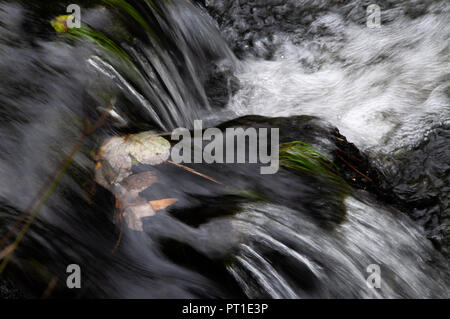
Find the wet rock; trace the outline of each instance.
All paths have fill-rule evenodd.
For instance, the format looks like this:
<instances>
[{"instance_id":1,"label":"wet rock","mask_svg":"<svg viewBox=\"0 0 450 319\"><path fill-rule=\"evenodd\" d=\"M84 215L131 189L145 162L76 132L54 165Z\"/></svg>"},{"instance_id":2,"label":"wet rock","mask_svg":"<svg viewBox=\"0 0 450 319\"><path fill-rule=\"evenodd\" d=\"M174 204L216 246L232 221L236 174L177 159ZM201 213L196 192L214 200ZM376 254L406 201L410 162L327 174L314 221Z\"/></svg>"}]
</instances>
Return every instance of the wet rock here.
<instances>
[{"instance_id":1,"label":"wet rock","mask_svg":"<svg viewBox=\"0 0 450 319\"><path fill-rule=\"evenodd\" d=\"M24 295L20 292L22 291L18 290L12 282L4 278L4 275L2 279L2 277L0 277L0 299L20 299L24 298Z\"/></svg>"},{"instance_id":2,"label":"wet rock","mask_svg":"<svg viewBox=\"0 0 450 319\"><path fill-rule=\"evenodd\" d=\"M383 159L388 165L384 173L386 177L386 189L391 191L406 206L410 216L424 227L428 237L446 256L450 257L450 137L450 127L443 125L430 130L422 142L411 149L394 152L391 157Z\"/></svg>"},{"instance_id":3,"label":"wet rock","mask_svg":"<svg viewBox=\"0 0 450 319\"><path fill-rule=\"evenodd\" d=\"M220 67L213 65L211 65L209 74L204 84L205 90L210 106L214 109L220 108L224 108L227 104L231 96L232 96L238 91L239 87L239 81L233 73L234 69L228 66L229 67L224 66Z\"/></svg>"}]
</instances>

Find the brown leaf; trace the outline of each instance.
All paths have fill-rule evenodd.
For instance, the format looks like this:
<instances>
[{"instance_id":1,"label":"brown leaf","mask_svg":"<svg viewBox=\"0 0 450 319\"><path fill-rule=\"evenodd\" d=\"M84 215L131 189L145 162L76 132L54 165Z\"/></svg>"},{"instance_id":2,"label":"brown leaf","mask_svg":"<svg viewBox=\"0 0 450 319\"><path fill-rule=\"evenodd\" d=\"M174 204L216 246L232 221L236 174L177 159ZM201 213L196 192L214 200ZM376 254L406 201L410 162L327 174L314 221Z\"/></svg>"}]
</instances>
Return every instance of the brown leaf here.
<instances>
[{"instance_id":1,"label":"brown leaf","mask_svg":"<svg viewBox=\"0 0 450 319\"><path fill-rule=\"evenodd\" d=\"M149 171L147 171L140 173L131 175L127 177L121 182L120 183L127 191L131 191L136 190L140 192L149 187L153 184L157 182L157 178L153 173Z\"/></svg>"},{"instance_id":2,"label":"brown leaf","mask_svg":"<svg viewBox=\"0 0 450 319\"><path fill-rule=\"evenodd\" d=\"M173 204L179 200L176 198L167 198L165 199L150 201L149 203L152 207L155 212L162 210Z\"/></svg>"}]
</instances>

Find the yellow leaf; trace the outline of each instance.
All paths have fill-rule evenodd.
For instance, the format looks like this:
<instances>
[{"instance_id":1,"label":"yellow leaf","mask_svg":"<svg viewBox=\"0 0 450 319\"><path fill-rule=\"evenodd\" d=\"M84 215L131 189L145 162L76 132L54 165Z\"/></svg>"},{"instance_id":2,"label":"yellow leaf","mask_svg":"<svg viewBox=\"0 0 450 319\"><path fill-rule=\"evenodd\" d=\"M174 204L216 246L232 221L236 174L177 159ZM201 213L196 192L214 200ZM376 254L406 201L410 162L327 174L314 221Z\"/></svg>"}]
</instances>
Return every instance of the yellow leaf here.
<instances>
[{"instance_id":1,"label":"yellow leaf","mask_svg":"<svg viewBox=\"0 0 450 319\"><path fill-rule=\"evenodd\" d=\"M72 15L61 15L52 20L51 23L52 27L59 33L62 33L68 31L67 21L70 19L74 18L73 17Z\"/></svg>"}]
</instances>

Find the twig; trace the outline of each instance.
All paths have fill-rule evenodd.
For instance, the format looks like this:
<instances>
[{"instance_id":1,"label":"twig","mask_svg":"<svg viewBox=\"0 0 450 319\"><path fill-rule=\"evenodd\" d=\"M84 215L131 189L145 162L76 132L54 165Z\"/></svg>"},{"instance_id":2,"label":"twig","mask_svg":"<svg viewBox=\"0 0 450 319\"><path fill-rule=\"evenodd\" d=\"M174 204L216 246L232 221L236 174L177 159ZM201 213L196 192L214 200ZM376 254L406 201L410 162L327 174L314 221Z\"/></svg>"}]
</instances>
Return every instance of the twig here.
<instances>
[{"instance_id":1,"label":"twig","mask_svg":"<svg viewBox=\"0 0 450 319\"><path fill-rule=\"evenodd\" d=\"M118 239L116 242L116 243L113 249L112 250L112 254L114 254L118 248L121 242L121 240L123 236L123 221L121 220L120 223L121 224L120 229L120 231ZM122 220L122 216L121 215L120 220L121 218ZM122 215L122 212L121 214Z\"/></svg>"},{"instance_id":2,"label":"twig","mask_svg":"<svg viewBox=\"0 0 450 319\"><path fill-rule=\"evenodd\" d=\"M224 184L212 178L197 171L193 169L188 167L181 164L176 163L172 161L168 160L167 162L171 164L186 170L190 172L200 176L213 182L218 184L222 185Z\"/></svg>"},{"instance_id":3,"label":"twig","mask_svg":"<svg viewBox=\"0 0 450 319\"><path fill-rule=\"evenodd\" d=\"M370 182L373 182L373 180L361 172L355 167L347 161L341 156L340 156L336 150L334 150L335 154L347 165L356 172L365 178Z\"/></svg>"},{"instance_id":4,"label":"twig","mask_svg":"<svg viewBox=\"0 0 450 319\"><path fill-rule=\"evenodd\" d=\"M58 276L53 276L49 282L49 283L47 287L43 293L41 299L47 299L51 294L55 288L57 283L59 279Z\"/></svg>"}]
</instances>

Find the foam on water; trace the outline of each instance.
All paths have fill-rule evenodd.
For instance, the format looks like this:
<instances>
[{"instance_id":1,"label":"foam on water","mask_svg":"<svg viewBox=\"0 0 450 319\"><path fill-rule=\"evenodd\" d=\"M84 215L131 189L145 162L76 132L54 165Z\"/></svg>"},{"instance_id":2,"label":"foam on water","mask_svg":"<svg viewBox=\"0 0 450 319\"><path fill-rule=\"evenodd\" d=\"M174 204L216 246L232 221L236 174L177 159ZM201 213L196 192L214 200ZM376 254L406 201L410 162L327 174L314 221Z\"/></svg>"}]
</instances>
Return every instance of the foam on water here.
<instances>
[{"instance_id":1,"label":"foam on water","mask_svg":"<svg viewBox=\"0 0 450 319\"><path fill-rule=\"evenodd\" d=\"M301 41L295 40L295 36L283 34L279 35L284 43L276 52L272 60L262 60L251 57L244 60L238 75L242 88L229 103L229 108L239 115L256 114L271 116L285 116L301 114L317 115L323 117L338 127L342 134L361 148L367 150L375 147L386 152L393 149L411 144L422 138L425 130L450 118L450 77L450 52L449 48L450 28L450 18L447 5L441 3L434 11L415 19L399 16L379 29L370 29L364 25L353 23L334 13L328 13L312 23L308 32L314 33L318 30L326 30L309 38L305 36Z\"/></svg>"}]
</instances>

